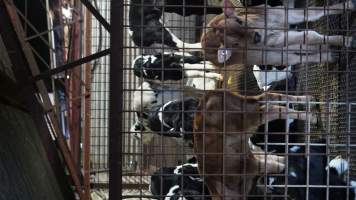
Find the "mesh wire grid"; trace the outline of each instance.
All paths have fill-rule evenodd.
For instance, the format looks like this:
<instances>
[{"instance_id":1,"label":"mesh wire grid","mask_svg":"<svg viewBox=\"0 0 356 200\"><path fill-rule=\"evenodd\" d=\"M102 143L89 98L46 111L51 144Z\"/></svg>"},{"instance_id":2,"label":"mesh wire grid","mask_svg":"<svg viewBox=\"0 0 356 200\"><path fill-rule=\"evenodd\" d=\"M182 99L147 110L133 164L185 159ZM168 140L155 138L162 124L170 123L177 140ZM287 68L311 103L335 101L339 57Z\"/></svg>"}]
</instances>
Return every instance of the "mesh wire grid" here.
<instances>
[{"instance_id":1,"label":"mesh wire grid","mask_svg":"<svg viewBox=\"0 0 356 200\"><path fill-rule=\"evenodd\" d=\"M308 91L318 99L323 102L352 102L355 100L354 95L354 83L353 78L354 60L352 52L348 52L344 49L338 49L341 53L339 61L335 64L301 66L299 74L298 90L303 91ZM354 120L355 116L353 112L354 109L352 105L335 105L325 104L320 106L320 110L322 118L320 127L314 127L314 131L318 133L317 137L327 138L330 143L330 149L331 153L343 155L350 158L351 166L354 166L355 158L351 155L355 148L350 144L354 144ZM352 35L355 28L354 13L348 13L342 15L325 17L317 22L310 24L310 27L315 29L322 33L325 33L329 35L338 34ZM323 5L323 1L310 1L304 3L311 5ZM351 167L349 172L353 175L355 172L355 167ZM341 1L328 1L330 5Z\"/></svg>"},{"instance_id":2,"label":"mesh wire grid","mask_svg":"<svg viewBox=\"0 0 356 200\"><path fill-rule=\"evenodd\" d=\"M353 75L354 59L350 60L348 54L342 49L342 58L337 65L330 65L324 66L314 65L298 66L294 72L297 79L297 85L295 89L289 87L274 90L290 94L298 93L303 94L310 94L316 97L320 110L320 124L313 126L303 123L298 124L295 132L308 133L306 138L301 138L297 141L310 147L318 138L327 138L327 154L328 162L338 154L352 163L347 175L347 179L354 175L354 160L352 156L354 149L354 139L352 135L354 131L355 107L352 103L355 98L355 79ZM143 81L142 77L135 77L132 68L133 60L142 54L152 54L156 52L170 52L169 48L145 48L141 45L137 46L133 44L129 35L128 10L130 1L125 1L124 54L124 103L123 124L124 124L122 149L123 153L123 194L125 198L153 198L149 190L150 176L158 169L162 167L174 167L183 163L194 154L192 148L178 140L153 134L148 131L136 133L130 131L135 119L136 110L133 109L134 97L134 92L140 92L142 97L143 91L137 88ZM91 119L90 135L91 139L90 155L93 189L101 188L105 192L109 181L108 172L108 95L109 57L104 57L92 62ZM172 32L185 42L197 42L207 23L212 17L182 17L178 15L165 13L162 18L165 26L170 28ZM239 65L222 70L226 81L221 85L224 89L249 95L261 93L257 85L250 66ZM329 17L317 23L299 27L299 29L311 27L315 28L319 31L331 34L349 34L351 28L342 26L353 23L350 16L339 17ZM93 17L92 22L92 53L109 47L110 38L108 33ZM109 21L110 1L91 1L104 17ZM184 80L176 82L165 82L163 86L174 87L185 97ZM271 136L267 128L274 125L270 124L260 131L266 140ZM223 172L224 180L236 176ZM308 182L298 186L308 188L307 192L312 188ZM205 88L206 79L196 82ZM263 184L255 184L267 189L266 180ZM320 2L326 5L336 2ZM308 167L307 172L308 176L312 173ZM273 143L265 144L262 141L262 145L273 145ZM167 194L161 193L159 196L163 197ZM280 187L288 188L288 184ZM308 5L316 2L309 1ZM142 7L148 7L153 5L145 5ZM225 114L231 111L224 110ZM279 145L292 145L288 143ZM321 187L333 187L329 185ZM285 189L283 197L287 193ZM310 156L307 156L310 163ZM158 187L163 188L163 184ZM185 110L182 114L189 111ZM194 194L198 196L203 194Z\"/></svg>"},{"instance_id":3,"label":"mesh wire grid","mask_svg":"<svg viewBox=\"0 0 356 200\"><path fill-rule=\"evenodd\" d=\"M108 183L108 117L108 104L109 70L109 57L106 56L92 62L91 102L90 145L90 170L93 175L93 184ZM92 53L108 48L110 40L109 34L93 16L92 18L91 49ZM110 1L92 1L93 5L97 6L97 8L106 20L109 20L110 12Z\"/></svg>"},{"instance_id":4,"label":"mesh wire grid","mask_svg":"<svg viewBox=\"0 0 356 200\"><path fill-rule=\"evenodd\" d=\"M315 65L304 65L293 68L293 74L296 79L296 87L273 88L273 91L290 94L309 94L315 96L318 106L319 123L315 125L298 122L294 130L279 131L279 134L287 138L294 133L307 137L299 137L297 141L301 145L311 146L321 138L325 138L327 142L327 162L339 155L351 163L347 175L347 179L351 179L355 174L355 162L353 156L355 139L353 135L355 127L355 95L354 58L350 60L352 52L346 52L346 49L340 49L342 56L338 64L329 64L325 66ZM148 48L141 45L134 45L129 34L129 5L130 1L126 0L124 4L125 11L124 16L124 73L123 82L124 86L123 141L123 186L122 191L124 198L163 198L167 194L162 192L153 197L149 187L151 175L161 167L175 167L186 162L194 153L190 145L184 143L179 139L175 139L154 134L149 131L132 132L131 128L136 119L135 112L145 110L141 106L138 111L133 108L135 100L134 93L139 92L142 97L145 91L138 89L144 80L140 77L136 77L132 68L134 59L143 54L153 54L157 52L171 52L170 48L159 46L155 48ZM94 189L106 193L109 181L108 172L108 119L109 57L104 57L92 62L91 111L91 128L90 160L91 182ZM165 13L162 18L165 27L169 27L176 36L186 42L194 43L199 41L201 33L205 31L207 23L213 16L197 16L183 17L176 14ZM238 65L221 69L220 71L224 76L224 83L218 86L227 91L233 91L245 95L253 95L263 92L258 87L251 66ZM296 27L300 30L307 28L314 28L320 32L331 34L350 34L354 27L352 20L355 14L351 16L329 16L320 21ZM108 48L110 40L109 33L100 25L96 19L92 18L91 43L92 53ZM90 1L100 12L106 20L110 21L110 0L105 0ZM263 140L259 142L265 147L276 143L264 143L264 139L270 140L273 134L268 129L274 126L290 126L283 122L278 125L270 123L266 126L259 129L259 135L263 135ZM162 84L166 87L174 87L182 96L189 97L191 88L183 87L187 82L183 81L169 82ZM306 188L310 191L315 187L323 187L334 188L329 184L316 186L312 186L308 182L295 186L283 184L279 188L289 188L278 195L288 199L286 195L291 188L297 187ZM305 4L310 5L314 4L325 5L325 9L335 1L316 2L308 0ZM267 195L267 181L260 182L253 185L264 189L263 196ZM194 83L204 88L207 83L207 79L201 79ZM223 171L224 181L236 176ZM290 146L294 144L288 139L286 143L278 144L282 146ZM217 1L208 1L209 5L218 5ZM306 172L309 177L313 172L308 168ZM311 163L311 156L307 156L311 152L307 152L306 157ZM290 85L290 81L281 81L285 85ZM231 111L223 110L225 116ZM278 174L282 177L287 177L288 174ZM202 193L190 196L201 197ZM183 110L182 115L188 112L190 110ZM180 181L180 186L187 183ZM159 188L163 189L164 185L160 184ZM147 8L153 5L142 5ZM261 177L268 178L264 173ZM198 5L203 8L208 5ZM209 189L203 188L203 193ZM163 179L165 175L158 176ZM103 194L103 199L108 198Z\"/></svg>"},{"instance_id":5,"label":"mesh wire grid","mask_svg":"<svg viewBox=\"0 0 356 200\"><path fill-rule=\"evenodd\" d=\"M125 19L124 56L124 74L123 81L125 90L124 93L124 118L123 151L124 175L123 180L125 193L129 193L133 191L138 192L137 188L145 188L147 194L149 176L147 172L155 169L155 166L173 166L181 159L178 155L180 150L179 145L175 140L167 138L156 137L148 144L144 144L138 139L134 135L130 130L135 118L135 113L132 108L133 97L133 93L141 81L132 74L132 60L143 53L148 54L154 50L136 47L131 41L128 32L128 17L129 1L125 2ZM108 111L108 69L109 65L107 56L92 63L94 69L92 78L91 131L91 142L90 147L92 183L94 187L106 188L108 183L108 134L107 130L108 126L107 109ZM181 31L182 27L192 28L195 23L195 17L188 17L183 21L178 15L172 14L164 14L163 20L179 38L183 38L187 41L194 41L195 37L195 31ZM99 24L94 18L92 21L92 51L95 52L101 49L105 49L109 44L109 35ZM108 20L109 18L109 1L97 1L95 4L102 15ZM166 153L162 153L162 143L164 143L163 147ZM148 135L150 133L143 133Z\"/></svg>"},{"instance_id":6,"label":"mesh wire grid","mask_svg":"<svg viewBox=\"0 0 356 200\"><path fill-rule=\"evenodd\" d=\"M350 72L343 71L338 68L335 73L334 67L330 65L324 66L315 65L298 66L293 69L293 73L296 78L296 84L282 89L275 88L275 91L290 94L309 94L315 96L319 105L319 123L311 126L309 131L309 124L298 122L295 128L295 133L310 135L306 137L302 137L298 139L299 144L303 144L312 145L321 138L327 138L327 156L329 161L339 155L346 159L350 159L352 164L352 157L350 153L352 150L352 135L348 136L347 132L352 133L352 121L354 118L352 113L345 111L347 110L354 111L353 105L347 103L352 102L352 83L353 77ZM125 193L125 197L130 198L136 198L151 197L147 191L147 181L152 172L161 167L172 167L181 164L187 157L192 155L191 149L183 146L175 141L165 137L154 135L150 143L143 144L142 138L137 141L135 150L130 151L126 148L131 145L125 143L125 165L131 168L132 176L141 178L141 190ZM251 68L242 65L225 68L222 73L226 76L222 87L232 91L236 91L240 93L249 95L258 94L262 92L258 87ZM175 16L170 21L169 14L165 14L163 18L164 25L172 30L180 38L186 42L195 42L200 39L197 37L186 38L184 37L190 29L194 30L194 26L205 25L209 21L209 17L199 17L187 19L187 17ZM126 62L125 73L129 75L125 76L126 90L125 97L132 100L132 92L137 91L137 87L143 80L135 77L127 78L132 72L131 61L140 53L150 54L154 50L140 47L136 47L131 43L124 52L130 52L125 55ZM350 30L339 25L350 23L346 16L330 17L320 22L308 24L307 27L311 27L323 32L323 28L330 34L341 33L335 30L343 28L342 34L346 34ZM130 100L125 103L125 109L128 109L125 118L129 123L127 125L125 120L125 138L131 137L134 142L133 134L129 130L134 118L131 102ZM306 183L299 186L312 190L313 187ZM267 136L271 133L262 128L262 134ZM352 60L346 59L340 59L340 60L352 63ZM307 26L298 26L298 30L302 30ZM324 28L326 23L330 24L330 28ZM354 174L352 166L350 169L350 175ZM143 131L143 135L152 133ZM204 32L204 27L198 29ZM275 143L263 144L266 145L272 145ZM283 83L289 85L287 80ZM201 35L194 33L190 35ZM343 63L339 63L338 66L343 65ZM313 4L312 0L308 4ZM330 1L329 4L336 3ZM173 83L163 83L169 85ZM351 86L347 86L344 84L350 84ZM290 146L294 143L286 144ZM345 92L345 88L350 88L346 91ZM133 169L137 169L135 173Z\"/></svg>"}]
</instances>

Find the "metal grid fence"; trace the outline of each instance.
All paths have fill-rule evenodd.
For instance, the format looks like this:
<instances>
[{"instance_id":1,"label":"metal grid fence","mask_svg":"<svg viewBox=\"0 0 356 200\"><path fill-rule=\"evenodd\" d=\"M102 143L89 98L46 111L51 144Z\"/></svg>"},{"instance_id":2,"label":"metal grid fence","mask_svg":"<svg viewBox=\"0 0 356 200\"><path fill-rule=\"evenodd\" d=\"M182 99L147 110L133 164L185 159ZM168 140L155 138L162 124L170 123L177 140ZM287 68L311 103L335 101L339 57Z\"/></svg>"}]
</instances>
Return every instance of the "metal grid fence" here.
<instances>
[{"instance_id":1,"label":"metal grid fence","mask_svg":"<svg viewBox=\"0 0 356 200\"><path fill-rule=\"evenodd\" d=\"M142 81L135 77L131 70L133 60L143 52L148 54L158 50L143 49L134 45L130 38L128 29L129 25L128 19L129 11L129 1L125 1L125 26L124 31L125 35L124 40L124 73L123 82L125 90L124 93L124 109L128 111L124 113L123 124L124 122L123 147L123 165L124 173L129 174L123 178L124 186L135 189L140 188L142 184L144 188L148 189L149 179L148 175L142 177L138 174L145 174L151 168L150 172L162 163L173 166L177 163L177 154L179 150L177 141L170 139L162 139L162 137L154 137L150 143L143 144L130 130L135 120L135 113L131 111L133 107L133 93ZM108 90L109 62L107 56L92 62L93 68L91 92L91 141L90 146L92 183L93 187L106 188L109 181L108 176ZM180 38L184 38L184 41L190 41L192 42L196 40L196 33L194 29L196 21L196 17L187 17L184 20L176 14L165 13L163 17L166 25ZM110 38L108 33L94 17L92 20L92 54L108 47ZM93 5L97 5L101 14L108 20L110 11L109 5L111 1L93 1ZM172 156L168 156L156 155L160 151L162 140L169 149L165 149L171 152ZM180 28L186 27L192 30L185 31ZM148 152L143 156L142 152Z\"/></svg>"},{"instance_id":2,"label":"metal grid fence","mask_svg":"<svg viewBox=\"0 0 356 200\"><path fill-rule=\"evenodd\" d=\"M271 66L252 66L233 63L226 64L209 64L208 48L191 54L185 43L182 49L160 44L165 43L166 37L173 34L186 43L199 43L201 34L205 34L211 29L207 25L221 10L219 1L130 0L125 0L124 5L124 40L123 53L123 91L118 91L123 93L123 122L122 139L122 178L123 188L116 188L122 191L123 198L138 198L172 199L177 198L210 199L212 195L225 195L224 199L258 198L269 199L334 199L334 194L340 194L339 199L353 199L356 181L355 175L355 118L356 104L355 100L354 51L344 47L332 50L341 55L336 64L317 65L307 64L289 67ZM109 57L105 56L91 62L90 119L90 181L92 191L100 191L92 194L92 198L107 199L109 179L109 75ZM248 117L246 96L265 94L266 90L291 95L311 95L316 99L304 101L304 107L289 95L293 100L275 99L274 103L284 105L288 108L306 110L305 114L299 113L298 120L291 120L294 110L290 110L287 117L268 123L269 117L263 118L264 124L258 124L260 117L268 114L272 114L270 110ZM343 16L329 16L315 23L309 23L287 28L296 30L315 29L322 33L349 35L353 34L355 14L347 11ZM110 35L94 16L91 20L90 39L90 53L99 52L110 47ZM222 95L215 94L218 102L217 108L210 113L203 109L197 112L197 102L206 103L199 98L208 94L208 90L220 90ZM138 23L141 38L139 43L134 44L129 8L135 2L138 14L133 16ZM90 2L106 20L110 21L110 0L92 0ZM324 5L322 12L330 12L329 7L333 4L344 1L299 1L294 5L307 11L306 5ZM166 58L166 56L180 57L179 61L174 61L173 68L167 68L169 61L161 62L156 70L142 69L145 64ZM268 159L278 155L285 170L267 174ZM208 42L220 42L215 56L222 52L228 54L226 46L234 42L228 40L221 43L218 37ZM256 167L247 162L251 157L265 161L258 167L261 171L248 173L248 170ZM256 122L259 126L246 130L235 130L243 122ZM276 4L277 0L252 1L243 4L248 6L264 3ZM230 110L228 106L234 103L231 99L244 102L239 105L242 111ZM312 111L316 113L318 123L311 125L309 115ZM167 72L175 70L173 80L163 81ZM153 39L157 33L161 39L147 46L144 41ZM87 95L82 90L79 96L71 96L67 101L73 101ZM211 183L209 176L218 177L221 183ZM190 12L200 13L201 16L180 16ZM230 146L241 150L231 156ZM210 133L218 135L215 139L206 141ZM154 70L162 74L147 78ZM216 171L210 175L207 167L215 167ZM272 79L272 85L263 85L266 79ZM204 119L199 131L199 118L202 114ZM265 102L263 100L258 102L268 107L272 102ZM240 173L225 167L241 168ZM213 121L205 119L221 113ZM215 27L219 31L224 31L223 38L230 32ZM51 60L47 67L56 66L55 61ZM161 21L153 17L162 12ZM172 11L183 10L180 14L167 13ZM153 33L145 29L149 28L160 30ZM218 152L208 151L217 146ZM194 116L198 125L192 126ZM282 8L286 11L293 11L294 8ZM147 16L150 23L142 23ZM206 132L215 125L215 131ZM159 32L168 27L171 31ZM236 158L240 158L241 163L236 163ZM165 123L166 117L172 122ZM160 124L150 124L158 120ZM79 163L75 169L82 168ZM142 63L136 63L141 57ZM73 80L79 77L69 76ZM244 49L251 48L245 44ZM263 10L271 8L259 7ZM79 194L81 187L77 185ZM256 34L253 39L258 41ZM262 106L259 111L267 108ZM301 161L296 163L294 158ZM239 192L240 197L234 196ZM48 50L54 48L49 45ZM160 22L163 26L157 27ZM318 193L316 197L310 196Z\"/></svg>"},{"instance_id":3,"label":"metal grid fence","mask_svg":"<svg viewBox=\"0 0 356 200\"><path fill-rule=\"evenodd\" d=\"M298 146L307 149L301 154L307 161L304 171L307 181L296 185L287 183L290 175L283 173L278 175L285 178L283 183L272 186L269 182L271 177L265 174L259 174L267 180L253 184L254 189L262 189L261 199L292 199L293 187L307 188L304 192L314 194L314 188L330 188L326 191L320 190L322 194L314 199L333 199L329 192L334 188L349 187L348 194L353 192L353 188L350 182L342 186L334 186L329 183L322 185L313 184L309 177L313 177L313 163L318 159L311 150L318 146L325 147L325 152L315 155L322 155L324 160L328 163L339 156L346 160L350 167L346 169L345 180L350 181L354 175L355 171L352 153L354 149L353 124L355 106L353 96L355 92L353 86L353 67L352 50L343 48L338 50L342 57L337 64L328 64L324 66L308 64L293 67L284 73L291 73L289 78L273 85L269 91L290 94L307 94L315 97L313 104L317 106L318 123L314 125L298 120L292 123L280 122L271 122L266 126L260 127L255 135L262 135L256 144L268 149L276 146L285 147L282 151L275 154L288 157L288 149L293 146ZM195 154L192 147L182 142L180 137L176 140L161 135L166 131L156 131L152 140L147 141L145 135L152 135L151 131L146 130L134 131L130 130L137 110L133 108L134 101L144 101L145 90L136 87L142 83L142 77L133 77L134 71L132 63L139 54L153 54L154 50L171 52L169 48L155 48L139 45L135 47L132 42L125 44L125 75L124 79L125 87L125 121L124 138L132 138L135 143L129 143L126 139L123 151L125 167L132 167L131 173L127 173L124 180L128 188L123 188L125 198L153 198L162 199L166 197L174 198L183 196L187 198L206 199L208 192L204 189L198 193L189 193L187 183L183 177L177 187L186 188L177 193L172 189L169 194L164 192L165 186L163 182L168 176L179 177L179 175L166 172L159 173L158 169L174 167L184 163ZM231 91L246 95L262 94L263 90L258 86L253 66L240 65L226 66L220 71L224 76L224 81L219 87L225 91ZM170 23L166 13L163 18L164 26L171 29L174 33L185 42L199 42L200 36L207 29L206 25L212 17L205 16L190 18L180 16L174 17L175 23ZM323 33L348 35L354 29L351 25L353 19L348 11L347 15L325 17L322 21L291 27L300 31L306 29L306 27L315 29ZM315 3L311 1L305 2L296 2L296 7L307 9L306 5L322 5L327 13L328 6L337 2L331 1ZM154 176L161 178L159 194L151 194ZM186 83L180 82L173 85L178 87L177 91L186 97L187 85L182 86ZM261 72L266 77L273 73L281 73L279 68ZM222 172L223 182L238 175ZM184 38L188 30L196 30L191 34L199 37ZM159 84L171 87L173 82L163 82L158 80ZM182 7L188 7L190 2L185 0L186 5L176 5L177 9ZM275 141L275 135L279 135L284 141ZM203 184L208 175L201 172ZM140 91L139 99L132 94ZM129 42L128 31L125 36L125 41ZM274 193L281 188L287 189L279 193ZM312 199L314 198L305 194L304 199ZM207 8L207 5L197 5L202 9ZM329 172L323 178L330 180ZM240 199L237 197L229 197L225 199ZM144 9L152 5L141 5ZM204 57L204 53L195 54ZM126 177L132 177L128 183ZM250 4L256 3L258 1L250 1ZM169 1L165 1L168 9ZM230 110L222 110L227 114ZM249 194L243 193L244 198ZM185 110L176 112L190 112ZM230 190L222 186L223 190ZM124 21L128 27L128 21ZM223 100L222 105L227 104ZM288 168L288 160L285 167ZM350 195L344 199L350 199ZM130 6L126 3L125 8ZM163 63L162 68L167 66ZM274 188L271 193L270 187ZM127 10L125 16L129 15ZM143 27L148 26L142 23ZM141 112L146 108L141 108ZM187 177L192 174L187 173ZM273 3L277 1L268 1ZM280 197L271 198L280 195Z\"/></svg>"},{"instance_id":4,"label":"metal grid fence","mask_svg":"<svg viewBox=\"0 0 356 200\"><path fill-rule=\"evenodd\" d=\"M108 102L109 96L109 57L107 56L93 61L91 71L92 75L91 88L91 104L90 141L90 161L91 163L90 170L94 178L93 183L108 183L108 140L108 112L109 106ZM109 34L97 20L92 16L91 39L91 54L100 51L109 47L110 43L110 39ZM93 5L95 5L105 19L109 21L110 11L110 1L92 1Z\"/></svg>"}]
</instances>

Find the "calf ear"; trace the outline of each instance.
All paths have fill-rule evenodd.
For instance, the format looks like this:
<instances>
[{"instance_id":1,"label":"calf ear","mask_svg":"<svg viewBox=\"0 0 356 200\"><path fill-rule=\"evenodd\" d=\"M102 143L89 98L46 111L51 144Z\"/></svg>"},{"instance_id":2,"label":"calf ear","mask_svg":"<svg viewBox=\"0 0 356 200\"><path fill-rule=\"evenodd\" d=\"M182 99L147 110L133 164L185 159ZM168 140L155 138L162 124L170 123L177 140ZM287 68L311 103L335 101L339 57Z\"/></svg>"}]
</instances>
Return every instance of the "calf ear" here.
<instances>
[{"instance_id":1,"label":"calf ear","mask_svg":"<svg viewBox=\"0 0 356 200\"><path fill-rule=\"evenodd\" d=\"M223 3L222 7L223 5L223 10L224 14L228 17L233 16L235 11L235 7L233 3L232 4L231 0L223 0L222 5Z\"/></svg>"}]
</instances>

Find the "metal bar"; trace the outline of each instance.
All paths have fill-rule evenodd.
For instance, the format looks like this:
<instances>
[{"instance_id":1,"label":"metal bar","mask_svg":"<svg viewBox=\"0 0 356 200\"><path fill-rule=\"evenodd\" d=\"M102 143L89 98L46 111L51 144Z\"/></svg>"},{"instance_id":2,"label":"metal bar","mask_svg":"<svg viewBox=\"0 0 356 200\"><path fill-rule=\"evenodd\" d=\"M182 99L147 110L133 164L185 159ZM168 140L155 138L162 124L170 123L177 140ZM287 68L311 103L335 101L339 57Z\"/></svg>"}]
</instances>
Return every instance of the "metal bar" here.
<instances>
[{"instance_id":1,"label":"metal bar","mask_svg":"<svg viewBox=\"0 0 356 200\"><path fill-rule=\"evenodd\" d=\"M149 184L129 184L131 183L125 184L124 182L123 187L123 189L132 190L148 190L149 188ZM105 189L108 188L108 184L106 183L93 183L91 184L92 188L101 188Z\"/></svg>"},{"instance_id":2,"label":"metal bar","mask_svg":"<svg viewBox=\"0 0 356 200\"><path fill-rule=\"evenodd\" d=\"M91 113L91 95L84 95L84 105L83 116L84 120L83 141L83 165L84 187L84 195L85 199L90 199L90 135ZM89 55L91 51L91 30L92 26L91 21L91 14L85 9L85 29L84 35L85 41L84 49L86 55ZM81 93L84 94L91 91L91 63L86 63L84 71L84 77L85 85L82 87L84 92Z\"/></svg>"},{"instance_id":3,"label":"metal bar","mask_svg":"<svg viewBox=\"0 0 356 200\"><path fill-rule=\"evenodd\" d=\"M80 99L72 97L76 97L81 96L81 75L80 77L81 69L79 68L72 68L70 72L71 77L78 77L76 78L71 78L67 80L70 88L69 91L70 100L69 103L69 116L70 140L70 149L72 153L72 156L77 167L80 171L80 126L78 126L81 122L81 112L80 114L81 107L81 103ZM71 45L72 49L70 57L71 60L75 60L80 59L81 53L81 24L78 19L80 15L74 15L74 20L78 22L73 25L71 31L72 36ZM78 1L74 1L75 7L79 12L81 4Z\"/></svg>"},{"instance_id":4,"label":"metal bar","mask_svg":"<svg viewBox=\"0 0 356 200\"><path fill-rule=\"evenodd\" d=\"M14 29L16 33L24 54L25 58L28 63L28 66L30 70L32 75L36 75L40 73L36 61L29 45L25 40L26 36L23 29L22 24L16 11L16 8L12 0L8 0L4 2ZM79 195L80 199L84 199L82 197L83 193L81 187L80 177L78 173L75 168L74 163L67 145L63 135L58 126L56 118L54 112L48 112L47 116L51 122L56 135L56 141L60 149L65 161L76 189ZM39 81L35 83L42 99L42 105L46 111L52 110L51 108L52 106L48 94L46 87L43 81Z\"/></svg>"},{"instance_id":5,"label":"metal bar","mask_svg":"<svg viewBox=\"0 0 356 200\"><path fill-rule=\"evenodd\" d=\"M26 39L26 41L30 41L34 39L49 33L50 32L54 31L55 30L60 29L67 25L71 25L76 23L78 22L82 22L82 20L80 19L76 21L75 20L69 23L64 24L60 25L58 25L45 31L29 36Z\"/></svg>"},{"instance_id":6,"label":"metal bar","mask_svg":"<svg viewBox=\"0 0 356 200\"><path fill-rule=\"evenodd\" d=\"M36 55L39 60L48 68L50 69L51 67L40 54L36 49L31 46L30 45L31 50L32 50L34 55Z\"/></svg>"},{"instance_id":7,"label":"metal bar","mask_svg":"<svg viewBox=\"0 0 356 200\"><path fill-rule=\"evenodd\" d=\"M87 0L81 0L82 4L93 14L98 21L102 24L105 29L109 32L111 31L111 27L109 23L106 20L92 4Z\"/></svg>"},{"instance_id":8,"label":"metal bar","mask_svg":"<svg viewBox=\"0 0 356 200\"><path fill-rule=\"evenodd\" d=\"M78 66L86 63L99 58L107 55L110 53L110 49L106 49L106 50L101 51L88 56L82 58L69 63L56 68L42 73L35 76L34 76L32 80L34 81L38 81L48 77L52 75L56 74Z\"/></svg>"},{"instance_id":9,"label":"metal bar","mask_svg":"<svg viewBox=\"0 0 356 200\"><path fill-rule=\"evenodd\" d=\"M28 27L29 27L36 33L34 34L38 34L40 33L36 28L24 15L19 9L18 10L16 6L15 8L14 8L16 12L18 15L19 16L24 20L26 25L28 25ZM51 45L48 42L43 36L43 35L38 36L40 37L40 38L48 47L49 48L52 50L53 50L55 49L51 49Z\"/></svg>"},{"instance_id":10,"label":"metal bar","mask_svg":"<svg viewBox=\"0 0 356 200\"><path fill-rule=\"evenodd\" d=\"M110 81L109 86L110 90L109 95L109 170L109 200L117 200L122 199L122 135L123 95L123 27L123 0L111 0L111 11L110 15L111 23L116 25L112 27L111 33L110 48L111 46L110 67Z\"/></svg>"}]
</instances>

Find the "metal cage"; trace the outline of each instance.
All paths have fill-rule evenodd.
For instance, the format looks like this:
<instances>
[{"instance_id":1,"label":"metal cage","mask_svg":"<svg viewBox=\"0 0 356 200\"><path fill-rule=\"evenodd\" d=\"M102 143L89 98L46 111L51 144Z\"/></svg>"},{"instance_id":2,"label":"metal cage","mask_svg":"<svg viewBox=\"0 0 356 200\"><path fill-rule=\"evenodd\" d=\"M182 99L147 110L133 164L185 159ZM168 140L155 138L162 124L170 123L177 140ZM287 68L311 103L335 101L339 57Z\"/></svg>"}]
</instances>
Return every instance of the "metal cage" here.
<instances>
[{"instance_id":1,"label":"metal cage","mask_svg":"<svg viewBox=\"0 0 356 200\"><path fill-rule=\"evenodd\" d=\"M172 199L182 197L189 199L207 199L212 198L245 199L333 199L335 191L344 191L348 194L339 198L351 199L354 191L353 181L354 171L354 158L352 154L354 148L353 135L354 104L353 99L353 50L349 48L339 48L331 50L340 54L340 59L335 63L319 64L306 63L290 66L271 66L225 65L215 70L224 76L224 81L211 87L208 82L212 80L206 77L198 86L193 83L197 78L175 81L163 81L164 77L160 76L153 84L143 71L138 76L132 63L140 55L153 55L158 52L172 52L172 48L163 45L149 46L145 44L145 27L149 27L144 16L136 16L142 22L134 25L125 20L125 30L136 25L141 27L141 43L135 45L127 43L124 47L124 51L136 52L124 56L127 61L124 65L124 119L123 135L125 143L123 148L124 166L133 167L134 170L123 174L123 198L143 198ZM202 96L212 90L221 90L225 94L232 92L248 96L261 94L267 92L274 92L292 95L311 95L315 99L305 105L295 105L295 102L278 102L291 107L317 113L318 123L313 125L307 120L276 120L256 128L257 132L251 133L254 144L264 149L264 155L274 154L282 156L289 160L284 164L287 170L274 176L284 180L278 184L273 185L272 177L265 173L251 175L259 181L252 183L253 190L245 192L239 196L229 196L229 192L217 197L210 193L212 190L206 182L209 176L222 176L221 190L235 190L223 184L233 179L239 179L239 176L247 176L248 163L243 174L233 174L223 171L228 169L222 167L220 173L209 175L204 166L192 171L187 170L179 173L169 171L187 163L191 157L202 155L203 159L208 159L209 151L197 152L181 138L190 131L183 132L179 138L166 137L171 133L164 123L151 125L153 115L148 107L157 105L147 105L143 102L149 94L146 88L142 90L142 82L149 82L151 86L148 90L155 90L157 100L167 106L174 98L182 104L179 110L168 110L167 115L171 116L173 112L180 113L183 122L191 110L184 110L186 102L180 100L191 97ZM163 26L172 30L174 34L187 43L200 42L200 35L209 29L208 24L215 15L208 15L209 8L220 7L219 2L205 1L198 5L188 1L181 2L162 1L166 3L155 2L156 8L166 13L162 15L161 20ZM354 12L344 9L344 14L327 16L315 22L298 23L282 31L295 30L314 30L327 35L352 35ZM300 1L296 2L260 1L236 2L241 6L249 7L266 3L272 6L285 5L282 9L288 11L302 9L306 12L312 6L322 6L320 12L330 13L329 6L344 1ZM337 161L341 161L349 166L344 169L341 179L346 182L342 185L334 185L334 180L328 166ZM305 161L300 172L290 173L296 164L293 158L299 154L301 161ZM137 1L136 9L149 10L153 7L149 1ZM171 6L182 13L173 20L179 23L172 23L167 12L172 12ZM200 7L205 13L201 15L185 16L191 13L190 7ZM132 124L141 120L145 127L136 131L132 131ZM171 98L173 92L166 96L158 94L171 89L180 94ZM315 165L319 167L324 175L315 184L317 171ZM161 63L157 70L167 72L169 63ZM229 153L222 151L221 161L225 163ZM293 147L301 148L305 151L294 153L289 151ZM227 116L233 111L225 109L215 111L222 112ZM195 54L208 61L203 51ZM189 48L179 48L178 52L191 52ZM222 117L222 127L231 121ZM201 177L195 184L187 179L192 178ZM135 138L139 140L132 147L129 141ZM134 108L135 101L141 101L141 107ZM222 106L229 104L227 98L223 98ZM197 36L190 39L183 37L190 34ZM266 83L265 80L270 78L279 80ZM222 130L223 139L230 132ZM298 178L299 184L293 183L293 178ZM165 114L162 106L158 113ZM134 1L124 7L131 8ZM273 7L262 7L265 11ZM198 165L208 163L202 162L198 161ZM166 184L172 184L168 190ZM162 43L165 44L163 33ZM248 154L244 153L245 161ZM126 16L131 11L127 9ZM316 192L320 196L313 196ZM239 184L247 184L246 181ZM202 67L202 71L207 69Z\"/></svg>"},{"instance_id":2,"label":"metal cage","mask_svg":"<svg viewBox=\"0 0 356 200\"><path fill-rule=\"evenodd\" d=\"M22 84L31 83L33 97L41 107L39 114L34 108L29 111L42 128L42 133L55 142L44 145L54 145L58 152L46 150L47 156L58 163L52 162L51 169L57 174L66 174L69 178L58 178L60 183L71 185L77 199L294 199L356 199L356 160L353 154L355 150L356 89L354 49L356 45L355 26L356 0L305 0L301 1L283 0L135 0L59 0L53 1L39 0L32 4L28 1L0 0L2 24L11 24L10 30L14 33L10 38L17 41L17 51L27 65L17 72L5 67L15 63L8 48L9 57L1 50L0 73ZM8 31L0 28L0 50L10 47L10 40L1 40ZM299 33L304 33L292 48L289 44ZM278 17L285 19L280 27L274 27ZM316 44L312 37L320 38ZM289 22L298 18L298 23Z\"/></svg>"}]
</instances>

